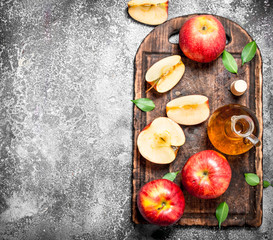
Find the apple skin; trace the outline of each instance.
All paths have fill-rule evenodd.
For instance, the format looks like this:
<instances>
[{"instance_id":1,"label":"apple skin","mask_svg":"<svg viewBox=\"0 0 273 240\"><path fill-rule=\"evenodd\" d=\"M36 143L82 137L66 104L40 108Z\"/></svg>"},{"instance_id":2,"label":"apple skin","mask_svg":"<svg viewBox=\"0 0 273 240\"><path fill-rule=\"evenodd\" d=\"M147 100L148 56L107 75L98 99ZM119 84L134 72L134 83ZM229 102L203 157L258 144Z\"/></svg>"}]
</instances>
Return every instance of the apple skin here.
<instances>
[{"instance_id":1,"label":"apple skin","mask_svg":"<svg viewBox=\"0 0 273 240\"><path fill-rule=\"evenodd\" d=\"M225 157L221 154L215 151L211 150L206 150L195 154L188 159L182 170L182 183L186 190L192 195L199 198L206 199L211 199L216 198L222 195L226 191L229 186L232 174L230 166L228 162Z\"/></svg>"},{"instance_id":2,"label":"apple skin","mask_svg":"<svg viewBox=\"0 0 273 240\"><path fill-rule=\"evenodd\" d=\"M142 132L146 130L151 126L152 122L150 123L144 127L141 131Z\"/></svg>"},{"instance_id":3,"label":"apple skin","mask_svg":"<svg viewBox=\"0 0 273 240\"><path fill-rule=\"evenodd\" d=\"M179 186L173 182L169 180L165 179L158 179L147 183L139 190L137 198L137 202L138 208L141 214L149 223L161 226L166 226L171 225L177 222L182 216L184 212L185 205L185 201L183 193Z\"/></svg>"},{"instance_id":4,"label":"apple skin","mask_svg":"<svg viewBox=\"0 0 273 240\"><path fill-rule=\"evenodd\" d=\"M179 45L185 56L195 61L203 63L207 63L212 61L218 58L224 50L226 45L226 36L224 28L220 21L214 17L210 15L199 15L188 19L181 28L179 34Z\"/></svg>"}]
</instances>

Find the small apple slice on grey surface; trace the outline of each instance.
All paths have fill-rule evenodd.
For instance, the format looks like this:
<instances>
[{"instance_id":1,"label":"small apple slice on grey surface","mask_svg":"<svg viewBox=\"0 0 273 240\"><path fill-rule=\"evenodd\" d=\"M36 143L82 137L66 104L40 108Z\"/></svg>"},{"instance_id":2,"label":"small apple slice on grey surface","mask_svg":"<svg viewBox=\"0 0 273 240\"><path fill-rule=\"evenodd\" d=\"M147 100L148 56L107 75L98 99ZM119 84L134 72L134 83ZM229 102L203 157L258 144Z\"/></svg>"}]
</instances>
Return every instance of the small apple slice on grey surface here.
<instances>
[{"instance_id":1,"label":"small apple slice on grey surface","mask_svg":"<svg viewBox=\"0 0 273 240\"><path fill-rule=\"evenodd\" d=\"M189 96L184 96L174 99L168 103L167 102L166 108L166 112L168 117L177 123L184 125L196 125L201 123L208 119L210 112L209 105L209 101L207 97L202 95L187 95Z\"/></svg>"},{"instance_id":2,"label":"small apple slice on grey surface","mask_svg":"<svg viewBox=\"0 0 273 240\"><path fill-rule=\"evenodd\" d=\"M151 66L146 73L145 78L148 83L152 86L148 91L152 88L153 88L160 93L163 93L168 91L171 89L179 82L183 75L185 71L185 66L181 60L181 56L177 55L174 55L167 57L160 60Z\"/></svg>"},{"instance_id":3,"label":"small apple slice on grey surface","mask_svg":"<svg viewBox=\"0 0 273 240\"><path fill-rule=\"evenodd\" d=\"M131 17L137 21L150 25L158 25L166 21L168 17L168 1L164 0L132 0L128 2L128 12Z\"/></svg>"},{"instance_id":4,"label":"small apple slice on grey surface","mask_svg":"<svg viewBox=\"0 0 273 240\"><path fill-rule=\"evenodd\" d=\"M177 152L180 146L182 146L185 142L185 136L183 131L181 127L176 123L172 120L166 117L160 117L155 119L152 123L146 126L140 133L137 140L137 144L140 154L146 159L151 162L159 164L166 164L170 163L175 160Z\"/></svg>"}]
</instances>

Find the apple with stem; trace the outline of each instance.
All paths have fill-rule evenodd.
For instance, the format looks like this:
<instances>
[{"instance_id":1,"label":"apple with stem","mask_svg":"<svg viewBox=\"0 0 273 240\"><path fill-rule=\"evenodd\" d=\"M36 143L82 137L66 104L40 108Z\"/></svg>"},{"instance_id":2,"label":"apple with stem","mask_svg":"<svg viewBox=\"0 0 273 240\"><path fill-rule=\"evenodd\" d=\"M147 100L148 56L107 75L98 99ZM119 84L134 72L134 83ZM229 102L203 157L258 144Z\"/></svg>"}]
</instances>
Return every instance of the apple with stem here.
<instances>
[{"instance_id":1,"label":"apple with stem","mask_svg":"<svg viewBox=\"0 0 273 240\"><path fill-rule=\"evenodd\" d=\"M171 119L164 117L160 117L155 119L152 123L145 127L140 133L137 139L137 144L140 154L146 159L154 163L161 164L168 164L175 160L179 147L185 143L185 136L183 131L181 127Z\"/></svg>"},{"instance_id":2,"label":"apple with stem","mask_svg":"<svg viewBox=\"0 0 273 240\"><path fill-rule=\"evenodd\" d=\"M185 205L185 201L183 193L179 186L173 182L167 179L159 179L146 183L139 191L137 197L137 205L139 210L141 214L148 222L156 225L165 226L171 225L177 222L182 216L184 212Z\"/></svg>"},{"instance_id":3,"label":"apple with stem","mask_svg":"<svg viewBox=\"0 0 273 240\"><path fill-rule=\"evenodd\" d=\"M168 1L166 0L132 0L128 2L128 12L131 17L137 21L138 21L145 24L152 25L158 25L166 21L168 17Z\"/></svg>"},{"instance_id":4,"label":"apple with stem","mask_svg":"<svg viewBox=\"0 0 273 240\"><path fill-rule=\"evenodd\" d=\"M214 60L219 57L224 50L226 45L226 35L225 30L223 26L220 21L213 16L209 15L200 15L193 17L186 21L181 28L179 34L179 45L185 56L195 61L205 63L210 62Z\"/></svg>"},{"instance_id":5,"label":"apple with stem","mask_svg":"<svg viewBox=\"0 0 273 240\"><path fill-rule=\"evenodd\" d=\"M171 55L173 56L166 57L160 60L151 66L146 73L145 77L146 81L152 86L145 92L147 92L153 88L157 91L157 92L162 93L169 91L171 89L179 82L183 75L185 71L185 66L181 60L181 56L177 55Z\"/></svg>"},{"instance_id":6,"label":"apple with stem","mask_svg":"<svg viewBox=\"0 0 273 240\"><path fill-rule=\"evenodd\" d=\"M211 199L216 198L222 195L228 188L231 180L232 172L229 164L225 157L221 154L215 151L211 150L205 150L191 156L186 163L183 168L181 173L182 177L182 183L186 190L192 195L199 198L206 199Z\"/></svg>"}]
</instances>

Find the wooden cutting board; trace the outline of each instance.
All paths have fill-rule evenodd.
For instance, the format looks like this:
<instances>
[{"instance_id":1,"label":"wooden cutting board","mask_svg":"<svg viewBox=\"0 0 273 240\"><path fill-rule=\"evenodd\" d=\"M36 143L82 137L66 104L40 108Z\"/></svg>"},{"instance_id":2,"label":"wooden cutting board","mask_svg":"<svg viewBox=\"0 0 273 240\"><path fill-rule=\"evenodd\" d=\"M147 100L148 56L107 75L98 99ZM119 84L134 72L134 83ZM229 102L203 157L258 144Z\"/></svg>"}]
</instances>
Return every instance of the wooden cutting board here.
<instances>
[{"instance_id":1,"label":"wooden cutting board","mask_svg":"<svg viewBox=\"0 0 273 240\"><path fill-rule=\"evenodd\" d=\"M240 57L244 46L253 40L246 31L237 24L223 17L215 16L224 26L227 36L226 50L233 55L238 65L238 75L230 73L223 66L221 57L210 63L204 64L195 62L185 57L181 51L178 44L169 43L169 37L178 33L183 23L194 15L188 15L172 19L157 27L142 41L135 58L135 78L134 89L135 99L147 97L153 100L156 106L153 111L145 113L135 106L134 113L133 185L132 210L132 219L136 224L146 223L138 211L136 200L138 190L147 182L161 178L167 173L181 170L189 157L200 151L208 149L214 149L209 140L206 132L207 121L196 126L182 126L186 137L186 142L179 150L175 161L167 165L154 164L144 159L140 154L137 148L137 137L142 129L156 118L167 115L165 109L167 102L177 97L192 94L201 94L209 97L210 109L211 113L221 106L231 103L237 103L247 106L255 112L260 124L260 140L262 136L262 62L259 48L253 60L242 67ZM202 200L188 194L181 184L181 175L177 177L175 181L182 189L185 196L186 205L184 214L178 224L187 225L217 226L218 222L215 216L215 210L219 203L226 201L229 206L229 216L222 226L242 226L247 225L257 227L262 224L262 184L252 188L245 182L244 174L249 172L256 173L262 181L262 146L251 149L248 153L237 156L226 156L232 169L232 178L229 188L221 197L211 200ZM162 94L158 93L153 89L147 93L144 92L150 87L145 81L145 74L149 67L160 59L179 53L186 68L185 73L181 80L171 91ZM249 86L247 92L241 97L234 97L229 90L230 83L238 79L244 79Z\"/></svg>"}]
</instances>

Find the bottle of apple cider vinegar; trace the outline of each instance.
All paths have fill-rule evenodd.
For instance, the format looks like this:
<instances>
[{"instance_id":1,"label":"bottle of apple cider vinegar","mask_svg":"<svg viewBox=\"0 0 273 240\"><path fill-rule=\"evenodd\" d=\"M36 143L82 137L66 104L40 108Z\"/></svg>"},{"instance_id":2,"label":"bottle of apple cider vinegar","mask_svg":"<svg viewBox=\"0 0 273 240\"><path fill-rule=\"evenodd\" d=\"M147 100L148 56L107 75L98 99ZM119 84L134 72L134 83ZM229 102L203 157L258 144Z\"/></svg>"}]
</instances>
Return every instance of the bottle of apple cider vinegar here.
<instances>
[{"instance_id":1,"label":"bottle of apple cider vinegar","mask_svg":"<svg viewBox=\"0 0 273 240\"><path fill-rule=\"evenodd\" d=\"M237 104L230 104L219 108L213 113L209 119L207 129L209 138L214 147L223 153L230 155L238 155L244 153L248 151L254 146L260 146L260 140L255 136L259 136L259 124L257 119L255 115L251 110L244 106Z\"/></svg>"}]
</instances>

